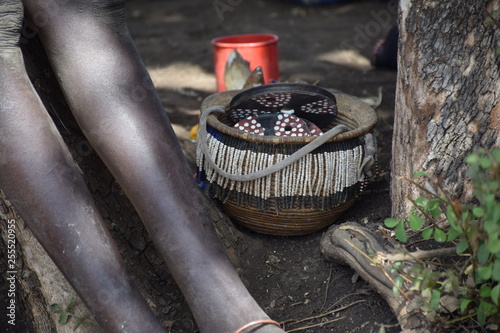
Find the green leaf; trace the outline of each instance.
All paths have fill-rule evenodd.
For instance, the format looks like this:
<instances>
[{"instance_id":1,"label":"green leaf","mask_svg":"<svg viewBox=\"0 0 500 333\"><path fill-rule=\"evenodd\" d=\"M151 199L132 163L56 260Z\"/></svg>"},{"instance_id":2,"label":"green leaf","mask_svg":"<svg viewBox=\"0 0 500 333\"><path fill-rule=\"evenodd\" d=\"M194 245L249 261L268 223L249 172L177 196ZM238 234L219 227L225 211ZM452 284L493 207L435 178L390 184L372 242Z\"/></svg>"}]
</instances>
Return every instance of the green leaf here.
<instances>
[{"instance_id":1,"label":"green leaf","mask_svg":"<svg viewBox=\"0 0 500 333\"><path fill-rule=\"evenodd\" d=\"M483 169L488 170L491 168L492 164L491 160L487 157L483 157L479 159L479 163Z\"/></svg>"},{"instance_id":2,"label":"green leaf","mask_svg":"<svg viewBox=\"0 0 500 333\"><path fill-rule=\"evenodd\" d=\"M479 292L481 297L485 298L489 298L491 295L491 289L488 285L484 284L481 287Z\"/></svg>"},{"instance_id":3,"label":"green leaf","mask_svg":"<svg viewBox=\"0 0 500 333\"><path fill-rule=\"evenodd\" d=\"M421 229L423 225L423 221L421 217L411 214L409 220L409 225L412 230L417 231Z\"/></svg>"},{"instance_id":4,"label":"green leaf","mask_svg":"<svg viewBox=\"0 0 500 333\"><path fill-rule=\"evenodd\" d=\"M487 249L488 249L490 253L495 254L500 253L500 241L499 237L500 233L496 232L489 235L489 240L487 245Z\"/></svg>"},{"instance_id":5,"label":"green leaf","mask_svg":"<svg viewBox=\"0 0 500 333\"><path fill-rule=\"evenodd\" d=\"M484 216L485 214L484 208L480 207L474 207L472 210L474 216L479 218Z\"/></svg>"},{"instance_id":6,"label":"green leaf","mask_svg":"<svg viewBox=\"0 0 500 333\"><path fill-rule=\"evenodd\" d=\"M62 310L61 305L57 303L54 303L48 306L48 311L51 313L56 313L61 311Z\"/></svg>"},{"instance_id":7,"label":"green leaf","mask_svg":"<svg viewBox=\"0 0 500 333\"><path fill-rule=\"evenodd\" d=\"M86 317L79 317L76 321L74 325L73 331L74 330L76 330L86 319Z\"/></svg>"},{"instance_id":8,"label":"green leaf","mask_svg":"<svg viewBox=\"0 0 500 333\"><path fill-rule=\"evenodd\" d=\"M456 240L456 238L461 234L454 229L450 228L448 232L448 242L452 242L452 241Z\"/></svg>"},{"instance_id":9,"label":"green leaf","mask_svg":"<svg viewBox=\"0 0 500 333\"><path fill-rule=\"evenodd\" d=\"M405 242L407 242L407 236L404 224L402 222L398 224L395 229L396 238L400 241L404 243Z\"/></svg>"},{"instance_id":10,"label":"green leaf","mask_svg":"<svg viewBox=\"0 0 500 333\"><path fill-rule=\"evenodd\" d=\"M441 200L442 199L432 199L434 200L429 200L427 207L427 209L432 210L432 209L439 208L439 207Z\"/></svg>"},{"instance_id":11,"label":"green leaf","mask_svg":"<svg viewBox=\"0 0 500 333\"><path fill-rule=\"evenodd\" d=\"M443 230L439 229L435 229L434 237L437 242L445 242L447 237L446 238L446 234Z\"/></svg>"},{"instance_id":12,"label":"green leaf","mask_svg":"<svg viewBox=\"0 0 500 333\"><path fill-rule=\"evenodd\" d=\"M462 253L469 248L469 244L466 239L461 239L461 240L457 246L457 254L461 254Z\"/></svg>"},{"instance_id":13,"label":"green leaf","mask_svg":"<svg viewBox=\"0 0 500 333\"><path fill-rule=\"evenodd\" d=\"M425 230L422 232L422 238L426 240L430 239L434 231L434 228L430 228Z\"/></svg>"},{"instance_id":14,"label":"green leaf","mask_svg":"<svg viewBox=\"0 0 500 333\"><path fill-rule=\"evenodd\" d=\"M59 324L63 325L67 323L70 316L70 314L66 312L63 312L59 317Z\"/></svg>"},{"instance_id":15,"label":"green leaf","mask_svg":"<svg viewBox=\"0 0 500 333\"><path fill-rule=\"evenodd\" d=\"M470 299L465 299L461 301L460 307L462 314L464 314L467 308L471 301Z\"/></svg>"},{"instance_id":16,"label":"green leaf","mask_svg":"<svg viewBox=\"0 0 500 333\"><path fill-rule=\"evenodd\" d=\"M493 203L492 207L488 210L487 215L487 219L491 219L494 223L496 223L500 222L500 204L499 204L495 202L496 200L494 197L494 195L492 195L493 197L492 199Z\"/></svg>"},{"instance_id":17,"label":"green leaf","mask_svg":"<svg viewBox=\"0 0 500 333\"><path fill-rule=\"evenodd\" d=\"M478 247L477 257L478 263L481 265L485 264L488 260L490 255L490 253L487 247L487 244L483 243Z\"/></svg>"},{"instance_id":18,"label":"green leaf","mask_svg":"<svg viewBox=\"0 0 500 333\"><path fill-rule=\"evenodd\" d=\"M66 306L65 312L66 311L67 312L70 312L73 305L75 301L75 299L73 296L68 302Z\"/></svg>"},{"instance_id":19,"label":"green leaf","mask_svg":"<svg viewBox=\"0 0 500 333\"><path fill-rule=\"evenodd\" d=\"M496 286L491 289L491 298L495 305L496 303L497 307L499 305L500 293L500 284L497 284Z\"/></svg>"},{"instance_id":20,"label":"green leaf","mask_svg":"<svg viewBox=\"0 0 500 333\"><path fill-rule=\"evenodd\" d=\"M393 228L401 222L403 221L400 219L398 219L388 218L384 220L384 222L385 226L389 228Z\"/></svg>"},{"instance_id":21,"label":"green leaf","mask_svg":"<svg viewBox=\"0 0 500 333\"><path fill-rule=\"evenodd\" d=\"M467 164L471 165L475 165L479 163L479 155L475 154L471 154L467 156L465 160Z\"/></svg>"},{"instance_id":22,"label":"green leaf","mask_svg":"<svg viewBox=\"0 0 500 333\"><path fill-rule=\"evenodd\" d=\"M394 280L395 285L393 287L393 292L397 295L401 294L400 293L399 288L401 288L403 284L403 278L401 276L397 276Z\"/></svg>"},{"instance_id":23,"label":"green leaf","mask_svg":"<svg viewBox=\"0 0 500 333\"><path fill-rule=\"evenodd\" d=\"M430 208L429 211L430 212L432 217L435 218L436 218L442 214L441 210L438 204L437 206Z\"/></svg>"},{"instance_id":24,"label":"green leaf","mask_svg":"<svg viewBox=\"0 0 500 333\"><path fill-rule=\"evenodd\" d=\"M493 265L491 276L493 280L498 281L500 281L500 258L496 259Z\"/></svg>"},{"instance_id":25,"label":"green leaf","mask_svg":"<svg viewBox=\"0 0 500 333\"><path fill-rule=\"evenodd\" d=\"M422 171L418 171L414 173L413 176L413 177L428 176L428 174L426 172Z\"/></svg>"},{"instance_id":26,"label":"green leaf","mask_svg":"<svg viewBox=\"0 0 500 333\"><path fill-rule=\"evenodd\" d=\"M491 16L487 16L484 20L484 24L486 27L491 25L495 22L494 21Z\"/></svg>"},{"instance_id":27,"label":"green leaf","mask_svg":"<svg viewBox=\"0 0 500 333\"><path fill-rule=\"evenodd\" d=\"M439 290L433 290L431 296L430 302L433 308L437 310L439 306L439 302L440 300L441 294Z\"/></svg>"},{"instance_id":28,"label":"green leaf","mask_svg":"<svg viewBox=\"0 0 500 333\"><path fill-rule=\"evenodd\" d=\"M486 323L486 319L490 316L498 311L494 305L490 303L483 301L481 301L479 305L478 310L477 317L480 324L483 325Z\"/></svg>"},{"instance_id":29,"label":"green leaf","mask_svg":"<svg viewBox=\"0 0 500 333\"><path fill-rule=\"evenodd\" d=\"M424 206L425 204L428 200L428 199L424 197L420 197L416 199L415 198L415 203L420 206Z\"/></svg>"},{"instance_id":30,"label":"green leaf","mask_svg":"<svg viewBox=\"0 0 500 333\"><path fill-rule=\"evenodd\" d=\"M491 153L493 157L493 158L496 162L500 162L500 149L493 149Z\"/></svg>"},{"instance_id":31,"label":"green leaf","mask_svg":"<svg viewBox=\"0 0 500 333\"><path fill-rule=\"evenodd\" d=\"M494 191L498 189L499 187L499 183L497 181L493 181L489 183L489 189L490 191Z\"/></svg>"},{"instance_id":32,"label":"green leaf","mask_svg":"<svg viewBox=\"0 0 500 333\"><path fill-rule=\"evenodd\" d=\"M479 267L477 271L478 276L482 279L482 280L487 281L491 278L492 274L492 265L490 264L491 265L483 266Z\"/></svg>"},{"instance_id":33,"label":"green leaf","mask_svg":"<svg viewBox=\"0 0 500 333\"><path fill-rule=\"evenodd\" d=\"M488 234L499 233L500 231L500 223L497 223L499 222L495 220L490 218L487 218L484 222L484 228Z\"/></svg>"},{"instance_id":34,"label":"green leaf","mask_svg":"<svg viewBox=\"0 0 500 333\"><path fill-rule=\"evenodd\" d=\"M484 200L487 205L490 204L495 205L496 203L496 199L495 194L491 193L489 193L485 195Z\"/></svg>"}]
</instances>

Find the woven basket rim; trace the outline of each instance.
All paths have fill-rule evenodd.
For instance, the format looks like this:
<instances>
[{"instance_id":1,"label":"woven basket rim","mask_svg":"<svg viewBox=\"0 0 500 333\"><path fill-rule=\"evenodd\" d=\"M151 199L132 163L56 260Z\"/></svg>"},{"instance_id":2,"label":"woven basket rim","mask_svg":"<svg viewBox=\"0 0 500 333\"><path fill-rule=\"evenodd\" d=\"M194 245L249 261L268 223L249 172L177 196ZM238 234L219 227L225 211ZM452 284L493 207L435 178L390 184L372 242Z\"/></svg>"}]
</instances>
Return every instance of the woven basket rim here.
<instances>
[{"instance_id":1,"label":"woven basket rim","mask_svg":"<svg viewBox=\"0 0 500 333\"><path fill-rule=\"evenodd\" d=\"M377 115L372 107L355 97L329 89L323 88L333 93L337 101L338 113L334 123L346 125L349 129L349 131L342 133L327 141L328 142L338 142L362 136L370 132L375 126L377 122ZM207 119L207 124L218 131L236 138L250 142L268 144L303 144L311 142L316 137L292 137L262 136L241 131L233 127L227 125L220 120L226 115L218 113L209 115ZM243 90L231 90L213 94L205 98L201 106L202 113L207 108L212 106L221 105L227 110L229 106L231 99Z\"/></svg>"}]
</instances>

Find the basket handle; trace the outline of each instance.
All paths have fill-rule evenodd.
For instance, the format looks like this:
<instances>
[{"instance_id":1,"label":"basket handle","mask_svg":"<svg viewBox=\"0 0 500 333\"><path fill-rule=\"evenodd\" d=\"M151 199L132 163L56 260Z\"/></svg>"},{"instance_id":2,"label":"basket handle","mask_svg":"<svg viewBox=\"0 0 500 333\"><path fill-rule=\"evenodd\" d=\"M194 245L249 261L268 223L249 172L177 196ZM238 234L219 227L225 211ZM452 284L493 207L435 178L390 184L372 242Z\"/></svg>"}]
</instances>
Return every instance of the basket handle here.
<instances>
[{"instance_id":1,"label":"basket handle","mask_svg":"<svg viewBox=\"0 0 500 333\"><path fill-rule=\"evenodd\" d=\"M223 170L218 166L209 153L207 139L206 121L208 116L212 113L225 113L224 107L220 105L216 105L207 108L202 112L199 123L198 139L203 153L212 168L223 177L235 181L252 181L269 175L287 167L297 161L304 156L316 149L330 139L348 130L348 128L344 125L338 125L328 131L310 142L291 155L268 168L244 175L238 175L229 173Z\"/></svg>"}]
</instances>

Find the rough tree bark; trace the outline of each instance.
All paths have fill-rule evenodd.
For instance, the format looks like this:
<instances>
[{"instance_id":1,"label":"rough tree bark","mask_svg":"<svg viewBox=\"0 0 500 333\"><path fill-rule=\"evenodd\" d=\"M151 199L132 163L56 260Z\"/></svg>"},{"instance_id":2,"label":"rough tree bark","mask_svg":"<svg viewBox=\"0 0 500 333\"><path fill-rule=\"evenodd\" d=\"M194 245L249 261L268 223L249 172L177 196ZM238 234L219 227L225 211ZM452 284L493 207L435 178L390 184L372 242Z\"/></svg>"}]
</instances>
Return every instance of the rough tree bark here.
<instances>
[{"instance_id":1,"label":"rough tree bark","mask_svg":"<svg viewBox=\"0 0 500 333\"><path fill-rule=\"evenodd\" d=\"M412 205L407 197L416 198L418 189L402 178L412 176L415 171L426 171L439 186L453 197L462 201L472 200L471 184L467 183L465 157L479 147L490 148L499 145L500 117L500 56L495 53L498 42L499 26L486 26L485 21L488 14L500 9L500 3L496 0L476 0L465 3L459 0L445 1L430 1L400 0L398 72L393 140L391 196L393 217L406 217ZM414 296L411 291L404 297L392 293L391 269L394 250L374 231L355 224L347 224L331 228L323 237L321 245L322 253L330 260L346 264L352 267L384 297L398 318L402 331L420 333L433 331L431 323L417 311L409 309ZM375 253L374 257L363 255L363 253ZM453 248L445 253L454 253Z\"/></svg>"},{"instance_id":2,"label":"rough tree bark","mask_svg":"<svg viewBox=\"0 0 500 333\"><path fill-rule=\"evenodd\" d=\"M485 26L486 14L500 9L500 3L496 0L476 0L465 3L459 0L447 1L428 1L400 0L400 30L398 70L392 156L392 216L397 217L405 216L411 205L406 198L418 196L415 188L400 177L410 177L415 171L426 171L446 191L456 198L465 201L471 200L470 185L466 182L464 158L479 147L489 148L499 145L500 115L500 57L494 54L498 43L497 36L500 27L493 25Z\"/></svg>"}]
</instances>

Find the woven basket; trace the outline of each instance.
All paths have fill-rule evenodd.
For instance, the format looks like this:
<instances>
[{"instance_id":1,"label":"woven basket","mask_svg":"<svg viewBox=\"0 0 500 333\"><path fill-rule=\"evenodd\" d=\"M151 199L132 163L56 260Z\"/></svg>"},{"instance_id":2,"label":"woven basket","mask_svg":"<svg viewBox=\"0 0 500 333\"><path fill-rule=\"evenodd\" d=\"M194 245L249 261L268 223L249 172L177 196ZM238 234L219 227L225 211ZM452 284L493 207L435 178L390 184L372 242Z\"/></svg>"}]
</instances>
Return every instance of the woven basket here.
<instances>
[{"instance_id":1,"label":"woven basket","mask_svg":"<svg viewBox=\"0 0 500 333\"><path fill-rule=\"evenodd\" d=\"M287 236L308 234L325 228L334 223L338 217L354 203L361 190L364 169L367 164L367 152L365 138L376 124L377 118L373 109L358 99L341 93L335 93L338 110L337 116L332 128L340 124L346 126L348 131L338 134L295 162L279 170L261 178L245 181L233 180L220 174L244 175L268 168L287 159L294 153L319 137L292 137L260 136L240 131L236 129L223 111L228 108L231 100L239 91L226 91L208 96L201 105L202 114L197 144L197 161L199 178L204 178L210 195L221 202L222 209L236 223L246 228L260 233ZM220 112L208 114L218 107Z\"/></svg>"}]
</instances>

